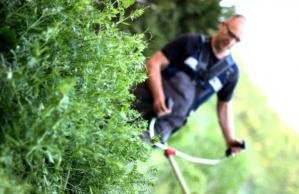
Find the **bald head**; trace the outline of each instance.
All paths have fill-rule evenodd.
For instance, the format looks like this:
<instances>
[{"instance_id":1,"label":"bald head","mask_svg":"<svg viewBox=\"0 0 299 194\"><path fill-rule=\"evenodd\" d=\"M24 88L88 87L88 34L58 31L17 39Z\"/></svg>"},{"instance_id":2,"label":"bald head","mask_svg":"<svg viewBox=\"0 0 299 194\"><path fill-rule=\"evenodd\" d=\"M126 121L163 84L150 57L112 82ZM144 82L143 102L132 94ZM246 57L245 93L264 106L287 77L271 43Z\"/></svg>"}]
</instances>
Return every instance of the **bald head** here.
<instances>
[{"instance_id":1,"label":"bald head","mask_svg":"<svg viewBox=\"0 0 299 194\"><path fill-rule=\"evenodd\" d=\"M243 35L244 27L246 23L246 18L242 15L235 15L231 17L222 22L221 23L218 31L212 39L212 46L215 54L220 58L224 55L226 55L228 50L238 42L240 42Z\"/></svg>"},{"instance_id":2,"label":"bald head","mask_svg":"<svg viewBox=\"0 0 299 194\"><path fill-rule=\"evenodd\" d=\"M246 22L246 18L242 15L238 14L236 15L235 15L229 18L225 21L223 22L226 23L231 28L232 32L235 32L241 40L241 37L243 34Z\"/></svg>"}]
</instances>

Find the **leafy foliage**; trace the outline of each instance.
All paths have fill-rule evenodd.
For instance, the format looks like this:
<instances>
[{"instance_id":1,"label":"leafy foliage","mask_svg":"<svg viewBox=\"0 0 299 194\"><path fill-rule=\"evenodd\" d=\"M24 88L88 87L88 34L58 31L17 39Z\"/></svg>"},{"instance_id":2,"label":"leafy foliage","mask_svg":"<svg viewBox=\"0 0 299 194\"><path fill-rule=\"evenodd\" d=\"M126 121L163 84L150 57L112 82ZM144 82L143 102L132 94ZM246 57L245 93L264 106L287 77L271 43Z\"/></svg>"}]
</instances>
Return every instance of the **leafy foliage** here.
<instances>
[{"instance_id":1,"label":"leafy foliage","mask_svg":"<svg viewBox=\"0 0 299 194\"><path fill-rule=\"evenodd\" d=\"M128 90L131 85L144 79L142 65L144 58L141 53L145 47L142 34L133 35L119 30L119 25L142 14L143 10L137 10L128 14L125 10L135 2L131 0L102 1L74 0L14 1L2 0L0 5L1 9L0 30L1 44L0 65L0 83L1 87L0 104L0 151L0 192L7 193L132 193L136 192L147 193L151 185L148 176L140 173L137 169L137 162L146 160L148 153L147 147L140 142L138 135L144 126L142 122L134 123L130 121L136 119L137 114L130 109L131 98Z\"/></svg>"},{"instance_id":2,"label":"leafy foliage","mask_svg":"<svg viewBox=\"0 0 299 194\"><path fill-rule=\"evenodd\" d=\"M139 133L145 125L130 107L132 98L128 92L130 86L144 79L143 65L144 57L141 53L145 48L145 38L152 44L146 53L151 53L179 34L189 31L210 34L216 29L220 18L230 14L234 10L219 7L219 0L207 1L169 1L139 1L147 4L134 4L134 0L100 0L96 1L80 0L46 0L42 1L32 0L0 0L0 7L0 136L0 193L149 193L155 181L154 193L179 193L180 191L169 165L158 150L154 151L149 161L144 164L148 157L149 150L139 139ZM298 181L299 171L297 163L299 154L298 137L268 106L265 99L242 73L241 81L236 92L234 103L238 135L249 141L249 149L238 157L230 159L215 167L194 165L178 160L191 191L198 194L209 193L223 194L236 193L277 193L296 194L299 188ZM170 144L195 155L216 158L223 155L224 145L214 112L215 100L205 105L191 117L186 127L171 138ZM131 22L142 15L143 11L140 7L145 7L146 13L131 26ZM157 173L159 178L154 180L152 173ZM133 35L128 31L147 34Z\"/></svg>"}]
</instances>

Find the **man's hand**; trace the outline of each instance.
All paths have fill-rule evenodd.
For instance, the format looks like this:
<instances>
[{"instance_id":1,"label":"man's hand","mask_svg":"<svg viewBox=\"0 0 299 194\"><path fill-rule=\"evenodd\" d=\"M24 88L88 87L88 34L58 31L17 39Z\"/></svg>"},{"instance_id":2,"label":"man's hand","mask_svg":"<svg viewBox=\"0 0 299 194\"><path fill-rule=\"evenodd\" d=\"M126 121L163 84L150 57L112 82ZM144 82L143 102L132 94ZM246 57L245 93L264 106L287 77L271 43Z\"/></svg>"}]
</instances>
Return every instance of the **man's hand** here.
<instances>
[{"instance_id":1,"label":"man's hand","mask_svg":"<svg viewBox=\"0 0 299 194\"><path fill-rule=\"evenodd\" d=\"M153 108L155 112L158 116L162 116L170 113L171 111L166 107L165 102L165 98L162 84L161 75L161 69L165 68L168 64L169 66L169 61L165 55L160 51L158 51L150 58L146 65L147 73L149 79L148 80L148 84L154 100L153 103Z\"/></svg>"},{"instance_id":2,"label":"man's hand","mask_svg":"<svg viewBox=\"0 0 299 194\"><path fill-rule=\"evenodd\" d=\"M168 109L165 103L165 99L157 98L159 99L155 99L154 102L153 106L154 110L159 117L162 116L166 115L171 113L171 109Z\"/></svg>"},{"instance_id":3,"label":"man's hand","mask_svg":"<svg viewBox=\"0 0 299 194\"><path fill-rule=\"evenodd\" d=\"M227 157L232 156L233 156L238 153L239 153L246 148L246 144L244 140L242 141L237 140L233 140L229 142L228 145L228 149L226 151L226 155Z\"/></svg>"}]
</instances>

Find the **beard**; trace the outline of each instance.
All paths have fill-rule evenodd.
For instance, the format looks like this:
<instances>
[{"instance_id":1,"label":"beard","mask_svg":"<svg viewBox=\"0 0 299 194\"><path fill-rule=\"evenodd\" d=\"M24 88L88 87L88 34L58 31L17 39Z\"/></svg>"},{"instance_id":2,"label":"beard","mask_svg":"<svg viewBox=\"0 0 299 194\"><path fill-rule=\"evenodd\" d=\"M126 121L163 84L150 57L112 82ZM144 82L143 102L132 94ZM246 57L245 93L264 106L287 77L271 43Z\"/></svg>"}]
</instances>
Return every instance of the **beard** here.
<instances>
[{"instance_id":1,"label":"beard","mask_svg":"<svg viewBox=\"0 0 299 194\"><path fill-rule=\"evenodd\" d=\"M226 39L220 39L216 41L215 42L215 47L216 51L220 53L225 52L226 52L232 47L230 46L229 45L229 41Z\"/></svg>"}]
</instances>

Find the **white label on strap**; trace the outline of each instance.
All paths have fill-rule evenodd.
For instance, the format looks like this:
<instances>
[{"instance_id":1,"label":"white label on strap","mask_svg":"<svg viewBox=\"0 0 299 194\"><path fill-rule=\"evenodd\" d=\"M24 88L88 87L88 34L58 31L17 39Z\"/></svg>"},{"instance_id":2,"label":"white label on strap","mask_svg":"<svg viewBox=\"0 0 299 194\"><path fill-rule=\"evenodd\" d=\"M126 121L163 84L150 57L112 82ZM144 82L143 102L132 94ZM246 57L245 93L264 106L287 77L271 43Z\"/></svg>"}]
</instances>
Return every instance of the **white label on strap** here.
<instances>
[{"instance_id":1,"label":"white label on strap","mask_svg":"<svg viewBox=\"0 0 299 194\"><path fill-rule=\"evenodd\" d=\"M184 62L184 63L194 70L198 69L197 68L198 60L195 58L191 56L187 58Z\"/></svg>"},{"instance_id":2,"label":"white label on strap","mask_svg":"<svg viewBox=\"0 0 299 194\"><path fill-rule=\"evenodd\" d=\"M222 88L222 84L219 78L217 77L215 77L210 80L209 81L210 86L211 85L215 92L217 92Z\"/></svg>"}]
</instances>

